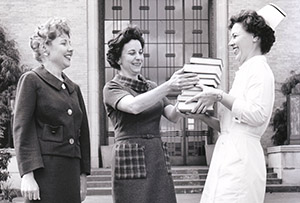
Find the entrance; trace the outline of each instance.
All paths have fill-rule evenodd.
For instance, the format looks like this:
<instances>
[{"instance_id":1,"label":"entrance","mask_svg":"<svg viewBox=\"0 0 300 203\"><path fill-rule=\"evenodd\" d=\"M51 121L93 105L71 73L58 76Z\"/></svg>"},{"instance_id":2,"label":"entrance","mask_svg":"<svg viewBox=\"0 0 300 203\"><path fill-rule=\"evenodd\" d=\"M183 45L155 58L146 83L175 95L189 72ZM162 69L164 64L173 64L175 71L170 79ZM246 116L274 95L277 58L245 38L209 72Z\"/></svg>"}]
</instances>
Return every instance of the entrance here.
<instances>
[{"instance_id":1,"label":"entrance","mask_svg":"<svg viewBox=\"0 0 300 203\"><path fill-rule=\"evenodd\" d=\"M184 64L189 62L190 56L209 57L209 20L208 16L209 0L105 0L105 54L107 51L107 42L117 33L129 24L133 24L138 26L143 30L145 42L144 55L144 66L141 73L147 78L155 82L159 85L169 79L173 72L183 67ZM209 129L203 122L193 119L183 119L175 125L162 118L161 125L161 133L163 140L168 143L171 160L173 165L206 165L205 156L205 143L207 143L207 137L210 133ZM105 76L106 82L112 79L116 73L114 69L109 67L109 64L105 60ZM107 134L111 136L114 128L109 124ZM169 99L175 103L176 101L176 94L169 95Z\"/></svg>"}]
</instances>

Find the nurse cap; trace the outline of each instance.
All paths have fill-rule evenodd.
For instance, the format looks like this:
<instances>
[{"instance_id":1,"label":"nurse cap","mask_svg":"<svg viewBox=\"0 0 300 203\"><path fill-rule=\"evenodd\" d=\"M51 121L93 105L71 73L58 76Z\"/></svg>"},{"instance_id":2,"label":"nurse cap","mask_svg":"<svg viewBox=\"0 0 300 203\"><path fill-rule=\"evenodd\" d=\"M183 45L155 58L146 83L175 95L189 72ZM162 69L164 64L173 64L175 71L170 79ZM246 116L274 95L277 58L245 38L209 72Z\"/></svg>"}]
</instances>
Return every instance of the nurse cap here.
<instances>
[{"instance_id":1,"label":"nurse cap","mask_svg":"<svg viewBox=\"0 0 300 203\"><path fill-rule=\"evenodd\" d=\"M271 3L269 3L269 4L265 6L258 11L257 10L258 15L261 15L265 20L268 25L275 31L275 29L282 20L286 17L286 13L281 9L277 6Z\"/></svg>"}]
</instances>

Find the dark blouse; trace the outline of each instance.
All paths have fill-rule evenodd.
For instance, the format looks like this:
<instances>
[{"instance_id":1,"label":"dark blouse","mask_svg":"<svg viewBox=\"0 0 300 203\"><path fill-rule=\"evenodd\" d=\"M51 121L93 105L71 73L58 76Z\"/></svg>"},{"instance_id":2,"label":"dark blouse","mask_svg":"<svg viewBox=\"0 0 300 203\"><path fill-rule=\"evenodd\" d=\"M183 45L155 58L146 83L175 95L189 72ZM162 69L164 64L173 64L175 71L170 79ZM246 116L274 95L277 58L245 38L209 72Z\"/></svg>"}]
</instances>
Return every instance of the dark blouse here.
<instances>
[{"instance_id":1,"label":"dark blouse","mask_svg":"<svg viewBox=\"0 0 300 203\"><path fill-rule=\"evenodd\" d=\"M137 133L140 135L152 134L157 135L160 133L160 119L163 114L164 108L160 108L160 106L164 107L170 104L167 98L165 98L137 115L131 114L118 110L117 107L118 102L125 96L128 95L136 96L152 89L156 87L156 85L153 81L146 80L141 76L139 76L139 80L134 80L118 75L116 75L113 79L106 84L103 91L104 98L104 102L107 113L111 120L114 127L115 136L116 138L127 135L137 135Z\"/></svg>"}]
</instances>

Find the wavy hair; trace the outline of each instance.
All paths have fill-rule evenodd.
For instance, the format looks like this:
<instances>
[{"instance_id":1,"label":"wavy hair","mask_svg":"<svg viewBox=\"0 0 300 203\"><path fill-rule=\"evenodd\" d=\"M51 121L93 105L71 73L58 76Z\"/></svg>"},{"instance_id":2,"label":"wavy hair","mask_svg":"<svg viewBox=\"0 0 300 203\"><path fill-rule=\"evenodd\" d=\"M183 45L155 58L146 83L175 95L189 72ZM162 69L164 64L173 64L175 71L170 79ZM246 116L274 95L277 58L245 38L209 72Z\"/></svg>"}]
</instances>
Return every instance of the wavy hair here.
<instances>
[{"instance_id":1,"label":"wavy hair","mask_svg":"<svg viewBox=\"0 0 300 203\"><path fill-rule=\"evenodd\" d=\"M62 18L55 18L57 17L49 19L45 24L39 25L35 31L33 36L30 39L30 46L34 53L34 57L38 62L42 62L43 54L44 52L45 54L45 45L49 45L55 39L63 34L66 34L69 38L70 36L70 28L66 19Z\"/></svg>"},{"instance_id":2,"label":"wavy hair","mask_svg":"<svg viewBox=\"0 0 300 203\"><path fill-rule=\"evenodd\" d=\"M261 42L260 47L262 54L265 54L269 52L275 41L275 33L273 29L269 26L267 24L263 17L257 14L257 12L252 10L242 10L239 14L232 16L230 19L229 29L231 30L235 23L240 23L242 24L244 29L249 33L251 33L255 36L259 37Z\"/></svg>"},{"instance_id":3,"label":"wavy hair","mask_svg":"<svg viewBox=\"0 0 300 203\"><path fill-rule=\"evenodd\" d=\"M121 68L118 63L119 59L120 59L121 55L124 45L130 41L131 40L138 40L141 44L142 48L144 48L144 40L142 36L142 31L136 26L128 26L128 27L118 33L116 37L110 40L109 39L108 45L107 60L111 67L116 68L114 69L120 70Z\"/></svg>"}]
</instances>

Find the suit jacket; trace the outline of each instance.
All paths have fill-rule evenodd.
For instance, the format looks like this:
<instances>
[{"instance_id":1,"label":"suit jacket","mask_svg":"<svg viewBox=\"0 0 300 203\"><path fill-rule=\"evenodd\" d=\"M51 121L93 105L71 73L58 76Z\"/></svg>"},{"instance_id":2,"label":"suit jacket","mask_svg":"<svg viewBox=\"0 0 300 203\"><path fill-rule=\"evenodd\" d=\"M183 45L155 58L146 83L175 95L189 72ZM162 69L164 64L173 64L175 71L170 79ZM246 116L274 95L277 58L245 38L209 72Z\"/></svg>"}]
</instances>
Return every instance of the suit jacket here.
<instances>
[{"instance_id":1,"label":"suit jacket","mask_svg":"<svg viewBox=\"0 0 300 203\"><path fill-rule=\"evenodd\" d=\"M81 173L90 174L90 143L89 130L87 116L83 99L79 86L74 83L63 73L64 82L60 81L42 66L22 75L18 83L16 94L15 111L13 129L14 143L20 174L22 176L26 173L44 167L43 160L43 155L63 156L77 158L81 158Z\"/></svg>"}]
</instances>

